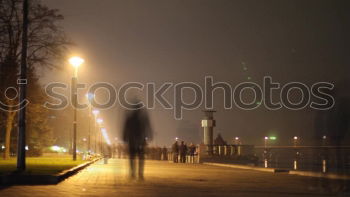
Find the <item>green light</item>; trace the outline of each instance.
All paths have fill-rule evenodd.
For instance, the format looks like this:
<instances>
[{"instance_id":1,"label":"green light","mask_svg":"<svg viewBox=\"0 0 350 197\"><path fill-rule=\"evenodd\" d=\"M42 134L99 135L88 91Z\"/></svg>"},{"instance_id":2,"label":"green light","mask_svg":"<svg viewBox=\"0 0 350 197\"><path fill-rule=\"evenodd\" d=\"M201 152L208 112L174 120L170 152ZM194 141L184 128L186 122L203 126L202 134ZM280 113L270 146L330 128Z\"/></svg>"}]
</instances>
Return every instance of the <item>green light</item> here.
<instances>
[{"instance_id":1,"label":"green light","mask_svg":"<svg viewBox=\"0 0 350 197\"><path fill-rule=\"evenodd\" d=\"M274 136L269 137L270 140L274 140L278 139Z\"/></svg>"}]
</instances>

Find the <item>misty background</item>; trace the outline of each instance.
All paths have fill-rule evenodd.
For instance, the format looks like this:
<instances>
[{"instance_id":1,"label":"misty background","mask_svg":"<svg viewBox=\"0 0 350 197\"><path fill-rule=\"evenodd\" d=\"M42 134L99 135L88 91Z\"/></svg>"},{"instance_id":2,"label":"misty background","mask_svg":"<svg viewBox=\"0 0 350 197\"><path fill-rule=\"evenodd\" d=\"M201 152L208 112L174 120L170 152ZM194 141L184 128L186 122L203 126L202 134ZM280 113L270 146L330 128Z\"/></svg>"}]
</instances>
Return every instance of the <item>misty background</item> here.
<instances>
[{"instance_id":1,"label":"misty background","mask_svg":"<svg viewBox=\"0 0 350 197\"><path fill-rule=\"evenodd\" d=\"M205 76L214 76L214 82L226 82L234 86L242 82L251 81L261 85L264 76L271 76L274 82L285 83L293 81L301 82L311 86L314 82L324 81L333 83L348 78L350 58L349 54L350 16L350 3L346 0L331 1L323 0L311 0L307 1L295 0L284 1L278 0L263 1L259 0L168 0L132 0L128 1L114 0L42 0L51 8L58 8L66 19L60 24L75 45L70 50L72 55L79 55L85 59L85 64L79 68L79 82L90 84L103 81L119 86L124 83L132 81L144 83L155 82L158 88L164 82L180 83L184 81L195 82L204 86ZM307 143L314 131L314 110L307 108L303 110L293 111L285 109L270 111L261 106L257 110L245 111L234 107L230 110L225 110L223 106L224 97L220 90L215 92L214 107L217 111L214 116L217 121L214 137L218 132L230 143L235 136L239 136L244 144L262 145L264 136L277 135L277 143L286 145L291 144L292 136L301 136L301 143ZM157 145L170 145L176 136L186 141L199 143L202 139L202 130L200 122L204 115L201 110L185 111L182 120L175 120L173 110L166 110L156 103L156 108L149 111L155 134L153 143ZM118 103L115 107L101 112L106 128L113 138L120 137L123 112ZM59 81L69 84L73 71L67 63L61 71L42 71L42 83L46 84L52 81ZM87 127L86 121L87 111L79 111L78 128L79 135L84 135ZM97 99L103 101L107 96L102 91L97 93ZM189 91L185 96L185 100L191 101L193 94ZM80 97L82 101L87 90L80 90ZM172 88L165 96L173 99ZM72 125L66 125L63 132L68 131ZM278 101L279 92L276 90L274 97Z\"/></svg>"}]
</instances>

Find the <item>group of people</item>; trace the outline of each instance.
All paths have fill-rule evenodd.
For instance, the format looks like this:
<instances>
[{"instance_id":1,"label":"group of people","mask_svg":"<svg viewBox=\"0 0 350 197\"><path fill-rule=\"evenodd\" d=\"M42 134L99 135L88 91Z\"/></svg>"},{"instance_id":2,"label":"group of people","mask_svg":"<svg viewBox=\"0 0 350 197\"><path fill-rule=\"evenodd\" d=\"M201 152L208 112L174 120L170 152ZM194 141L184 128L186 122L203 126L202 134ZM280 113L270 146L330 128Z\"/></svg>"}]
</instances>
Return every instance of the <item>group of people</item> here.
<instances>
[{"instance_id":1,"label":"group of people","mask_svg":"<svg viewBox=\"0 0 350 197\"><path fill-rule=\"evenodd\" d=\"M166 146L162 147L156 146L148 146L144 147L144 154L145 159L158 160L168 160L168 149ZM129 154L128 156L129 153L127 149L127 145L126 144L118 143L111 148L113 148L112 157L117 158L128 158Z\"/></svg>"},{"instance_id":2,"label":"group of people","mask_svg":"<svg viewBox=\"0 0 350 197\"><path fill-rule=\"evenodd\" d=\"M176 163L184 163L188 162L186 160L187 156L189 156L192 158L195 156L196 152L196 146L192 143L189 144L191 145L186 145L186 144L183 140L179 145L178 141L175 141L175 142L172 146L173 162Z\"/></svg>"}]
</instances>

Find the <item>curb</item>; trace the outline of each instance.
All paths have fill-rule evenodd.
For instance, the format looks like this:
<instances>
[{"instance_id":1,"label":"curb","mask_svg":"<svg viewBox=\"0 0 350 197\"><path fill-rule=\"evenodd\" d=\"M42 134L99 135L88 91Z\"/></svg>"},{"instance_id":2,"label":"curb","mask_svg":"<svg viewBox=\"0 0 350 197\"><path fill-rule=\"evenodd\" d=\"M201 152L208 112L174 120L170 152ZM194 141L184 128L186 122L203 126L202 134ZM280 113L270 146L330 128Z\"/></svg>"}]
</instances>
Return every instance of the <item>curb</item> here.
<instances>
[{"instance_id":1,"label":"curb","mask_svg":"<svg viewBox=\"0 0 350 197\"><path fill-rule=\"evenodd\" d=\"M84 163L72 168L59 173L54 175L30 175L12 174L4 175L0 176L0 185L44 185L57 184L67 178L73 175L95 162L101 159L100 157L89 162Z\"/></svg>"},{"instance_id":2,"label":"curb","mask_svg":"<svg viewBox=\"0 0 350 197\"><path fill-rule=\"evenodd\" d=\"M230 164L215 163L207 162L203 162L203 164L208 165L224 167L227 167L241 169L251 170L267 172L278 173L289 173L289 170L285 169L266 168L261 167L249 166L244 165Z\"/></svg>"}]
</instances>

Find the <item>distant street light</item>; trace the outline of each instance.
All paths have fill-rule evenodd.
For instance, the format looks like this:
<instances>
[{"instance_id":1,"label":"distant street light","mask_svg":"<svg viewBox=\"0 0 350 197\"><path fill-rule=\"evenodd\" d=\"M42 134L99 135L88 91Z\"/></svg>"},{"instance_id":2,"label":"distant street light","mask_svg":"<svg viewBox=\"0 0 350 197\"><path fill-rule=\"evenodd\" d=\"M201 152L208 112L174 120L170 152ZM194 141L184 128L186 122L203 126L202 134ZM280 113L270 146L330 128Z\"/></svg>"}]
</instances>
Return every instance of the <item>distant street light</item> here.
<instances>
[{"instance_id":1,"label":"distant street light","mask_svg":"<svg viewBox=\"0 0 350 197\"><path fill-rule=\"evenodd\" d=\"M92 111L92 112L96 117L98 115L100 111L95 109L95 110Z\"/></svg>"},{"instance_id":2,"label":"distant street light","mask_svg":"<svg viewBox=\"0 0 350 197\"><path fill-rule=\"evenodd\" d=\"M78 68L84 61L82 58L78 57L73 57L69 59L69 63L73 66L74 70L74 74L72 78L72 82L73 98L74 115L73 124L73 151L73 160L75 161L77 158L77 154L76 156L77 151L76 147L77 129L77 108L76 110L77 104L77 82L78 72Z\"/></svg>"},{"instance_id":3,"label":"distant street light","mask_svg":"<svg viewBox=\"0 0 350 197\"><path fill-rule=\"evenodd\" d=\"M326 144L327 136L325 134L322 138L322 146L325 146Z\"/></svg>"},{"instance_id":4,"label":"distant street light","mask_svg":"<svg viewBox=\"0 0 350 197\"><path fill-rule=\"evenodd\" d=\"M294 146L295 148L297 146L298 136L294 136L293 138Z\"/></svg>"},{"instance_id":5,"label":"distant street light","mask_svg":"<svg viewBox=\"0 0 350 197\"><path fill-rule=\"evenodd\" d=\"M97 121L97 122L99 125L103 123L103 119L102 118L98 118Z\"/></svg>"},{"instance_id":6,"label":"distant street light","mask_svg":"<svg viewBox=\"0 0 350 197\"><path fill-rule=\"evenodd\" d=\"M235 137L234 140L234 144L236 145L240 144L240 140L239 142L240 138L239 137Z\"/></svg>"},{"instance_id":7,"label":"distant street light","mask_svg":"<svg viewBox=\"0 0 350 197\"><path fill-rule=\"evenodd\" d=\"M267 142L269 138L269 137L265 136L264 139L264 144L265 150L267 146Z\"/></svg>"}]
</instances>

